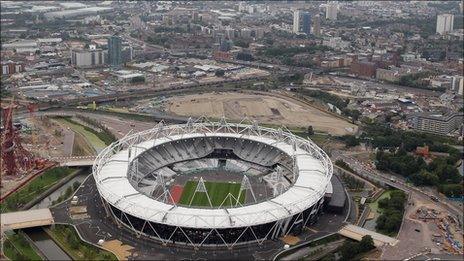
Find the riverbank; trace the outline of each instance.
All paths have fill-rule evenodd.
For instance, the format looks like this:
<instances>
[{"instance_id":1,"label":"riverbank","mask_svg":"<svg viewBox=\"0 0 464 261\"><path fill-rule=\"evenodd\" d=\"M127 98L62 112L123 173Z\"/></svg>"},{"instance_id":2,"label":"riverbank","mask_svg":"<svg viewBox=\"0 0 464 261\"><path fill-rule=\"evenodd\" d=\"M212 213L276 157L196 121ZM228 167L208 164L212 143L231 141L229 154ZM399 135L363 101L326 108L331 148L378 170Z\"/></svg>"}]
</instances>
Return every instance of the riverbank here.
<instances>
[{"instance_id":1,"label":"riverbank","mask_svg":"<svg viewBox=\"0 0 464 261\"><path fill-rule=\"evenodd\" d=\"M50 229L45 229L45 231L64 251L70 255L73 260L117 260L116 256L112 253L96 247L87 243L82 241L79 237L74 227L73 226L61 225L57 224Z\"/></svg>"},{"instance_id":2,"label":"riverbank","mask_svg":"<svg viewBox=\"0 0 464 261\"><path fill-rule=\"evenodd\" d=\"M4 254L8 259L13 260L44 260L34 249L32 245L28 241L25 236L20 233L22 232L11 232L11 234L6 234L5 239L3 243L3 250Z\"/></svg>"},{"instance_id":3,"label":"riverbank","mask_svg":"<svg viewBox=\"0 0 464 261\"><path fill-rule=\"evenodd\" d=\"M97 153L102 150L107 146L104 141L100 139L94 130L86 126L80 124L72 120L71 121L71 117L54 117L54 120L65 126L69 128L76 133L82 135L87 142L93 149L96 153Z\"/></svg>"},{"instance_id":4,"label":"riverbank","mask_svg":"<svg viewBox=\"0 0 464 261\"><path fill-rule=\"evenodd\" d=\"M75 169L64 167L57 167L46 171L46 172L41 175L36 177L32 180L26 185L17 191L10 195L2 202L1 209L1 213L16 211L24 208L27 204L35 199L39 195L40 195L49 189L60 180L64 178L74 171Z\"/></svg>"},{"instance_id":5,"label":"riverbank","mask_svg":"<svg viewBox=\"0 0 464 261\"><path fill-rule=\"evenodd\" d=\"M75 177L87 171L83 168L81 168L76 170L67 176L63 178L49 188L38 196L33 200L23 206L20 210L26 210L31 208L38 203L62 186Z\"/></svg>"}]
</instances>

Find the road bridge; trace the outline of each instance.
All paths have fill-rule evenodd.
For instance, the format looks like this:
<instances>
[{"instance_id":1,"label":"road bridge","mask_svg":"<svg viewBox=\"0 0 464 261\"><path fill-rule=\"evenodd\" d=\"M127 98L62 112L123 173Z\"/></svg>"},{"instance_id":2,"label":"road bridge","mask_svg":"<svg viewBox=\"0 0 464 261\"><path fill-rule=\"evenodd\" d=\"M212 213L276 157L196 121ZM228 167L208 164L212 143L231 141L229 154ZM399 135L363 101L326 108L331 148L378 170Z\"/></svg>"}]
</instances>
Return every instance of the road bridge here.
<instances>
[{"instance_id":1,"label":"road bridge","mask_svg":"<svg viewBox=\"0 0 464 261\"><path fill-rule=\"evenodd\" d=\"M42 226L50 225L54 224L54 219L51 212L49 208L43 209L36 209L24 211L20 211L0 214L1 226L2 231L28 228Z\"/></svg>"}]
</instances>

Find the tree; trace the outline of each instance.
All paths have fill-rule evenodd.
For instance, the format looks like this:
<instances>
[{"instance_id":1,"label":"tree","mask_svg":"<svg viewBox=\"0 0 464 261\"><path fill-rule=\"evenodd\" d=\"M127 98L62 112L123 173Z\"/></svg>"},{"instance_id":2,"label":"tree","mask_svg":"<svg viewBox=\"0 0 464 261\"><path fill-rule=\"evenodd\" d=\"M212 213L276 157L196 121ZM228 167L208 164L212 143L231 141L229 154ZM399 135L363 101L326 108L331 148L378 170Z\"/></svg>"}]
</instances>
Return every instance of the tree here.
<instances>
[{"instance_id":1,"label":"tree","mask_svg":"<svg viewBox=\"0 0 464 261\"><path fill-rule=\"evenodd\" d=\"M346 242L341 248L341 256L342 256L341 260L350 260L357 255L360 251L359 244L355 242Z\"/></svg>"},{"instance_id":2,"label":"tree","mask_svg":"<svg viewBox=\"0 0 464 261\"><path fill-rule=\"evenodd\" d=\"M345 141L346 147L352 147L356 146L360 144L359 140L353 135L346 135L345 137Z\"/></svg>"},{"instance_id":3,"label":"tree","mask_svg":"<svg viewBox=\"0 0 464 261\"><path fill-rule=\"evenodd\" d=\"M225 75L225 71L220 69L221 70L216 70L215 72L215 76L219 77L223 77Z\"/></svg>"},{"instance_id":4,"label":"tree","mask_svg":"<svg viewBox=\"0 0 464 261\"><path fill-rule=\"evenodd\" d=\"M248 48L250 43L251 42L246 41L242 39L237 39L234 41L234 45L237 46L244 48Z\"/></svg>"},{"instance_id":5,"label":"tree","mask_svg":"<svg viewBox=\"0 0 464 261\"><path fill-rule=\"evenodd\" d=\"M399 190L395 190L390 193L390 198L385 198L379 201L378 205L381 210L382 208L382 214L378 218L376 222L376 229L384 232L388 234L394 233L398 231L401 225L403 216L404 209L404 205L406 201L406 194Z\"/></svg>"},{"instance_id":6,"label":"tree","mask_svg":"<svg viewBox=\"0 0 464 261\"><path fill-rule=\"evenodd\" d=\"M307 129L307 135L310 136L314 135L314 133L313 126L311 125L309 125Z\"/></svg>"},{"instance_id":7,"label":"tree","mask_svg":"<svg viewBox=\"0 0 464 261\"><path fill-rule=\"evenodd\" d=\"M388 208L389 206L389 199L387 198L382 198L384 199L380 199L378 202L378 207L381 208Z\"/></svg>"},{"instance_id":8,"label":"tree","mask_svg":"<svg viewBox=\"0 0 464 261\"><path fill-rule=\"evenodd\" d=\"M366 235L362 237L362 239L359 244L361 252L365 252L375 248L374 242L371 236L370 235Z\"/></svg>"},{"instance_id":9,"label":"tree","mask_svg":"<svg viewBox=\"0 0 464 261\"><path fill-rule=\"evenodd\" d=\"M85 259L90 260L94 260L96 256L96 254L91 248L87 247L84 247L82 253L83 251L84 257Z\"/></svg>"},{"instance_id":10,"label":"tree","mask_svg":"<svg viewBox=\"0 0 464 261\"><path fill-rule=\"evenodd\" d=\"M421 170L421 171L410 176L411 181L416 185L426 186L430 186L437 185L439 181L439 180L436 174L428 171L424 169Z\"/></svg>"},{"instance_id":11,"label":"tree","mask_svg":"<svg viewBox=\"0 0 464 261\"><path fill-rule=\"evenodd\" d=\"M66 238L68 239L69 244L72 249L78 249L80 245L80 240L77 239L74 235L70 235L69 237L69 234Z\"/></svg>"},{"instance_id":12,"label":"tree","mask_svg":"<svg viewBox=\"0 0 464 261\"><path fill-rule=\"evenodd\" d=\"M448 197L453 197L462 196L464 193L464 188L462 184L446 184L439 186L439 191L443 193Z\"/></svg>"}]
</instances>

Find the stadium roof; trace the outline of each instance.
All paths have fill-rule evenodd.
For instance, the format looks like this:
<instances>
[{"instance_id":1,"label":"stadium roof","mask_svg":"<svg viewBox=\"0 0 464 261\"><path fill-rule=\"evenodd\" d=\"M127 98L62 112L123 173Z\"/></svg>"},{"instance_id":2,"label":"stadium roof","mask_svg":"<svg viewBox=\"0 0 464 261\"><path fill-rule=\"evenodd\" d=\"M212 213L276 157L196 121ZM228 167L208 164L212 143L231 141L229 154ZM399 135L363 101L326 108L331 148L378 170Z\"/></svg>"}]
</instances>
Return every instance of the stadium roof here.
<instances>
[{"instance_id":1,"label":"stadium roof","mask_svg":"<svg viewBox=\"0 0 464 261\"><path fill-rule=\"evenodd\" d=\"M106 149L99 155L94 166L94 175L99 192L107 202L128 214L153 222L176 226L202 228L220 228L243 227L266 223L286 218L301 212L315 204L323 197L332 176L332 166L326 154L310 141L299 138L289 133L283 133L273 129L259 127L261 131L254 133L234 133L231 128L221 128L214 130L214 128L201 128L201 131L196 131L183 125L162 126L163 132L168 128L174 128L178 134L155 138L156 128L124 138ZM161 202L145 195L134 188L127 177L129 163L141 153L155 146L175 140L206 136L215 136L248 139L274 146L286 153L295 157L298 175L294 184L285 192L269 200L255 204L232 208L210 209L178 206ZM287 139L279 139L278 134L298 140L302 146L295 146ZM115 152L117 145L132 143L132 149L125 148ZM140 135L147 135L152 138L141 142ZM276 136L258 134L265 131ZM183 131L187 132L189 128L191 133L178 133Z\"/></svg>"}]
</instances>

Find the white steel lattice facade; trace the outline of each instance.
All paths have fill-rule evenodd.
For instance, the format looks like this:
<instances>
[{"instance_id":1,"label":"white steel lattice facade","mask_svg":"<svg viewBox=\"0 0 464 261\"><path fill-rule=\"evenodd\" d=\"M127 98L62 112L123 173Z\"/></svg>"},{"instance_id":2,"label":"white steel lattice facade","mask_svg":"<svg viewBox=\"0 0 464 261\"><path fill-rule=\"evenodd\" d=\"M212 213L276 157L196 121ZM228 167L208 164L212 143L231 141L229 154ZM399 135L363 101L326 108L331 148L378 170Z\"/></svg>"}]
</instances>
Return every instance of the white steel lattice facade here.
<instances>
[{"instance_id":1,"label":"white steel lattice facade","mask_svg":"<svg viewBox=\"0 0 464 261\"><path fill-rule=\"evenodd\" d=\"M294 135L285 130L262 127L255 124L229 123L224 119L216 123L202 118L195 120L189 120L186 124L168 125L160 123L150 130L128 135L103 150L98 156L93 167L93 174L98 190L107 212L120 224L140 235L148 236L165 244L172 243L197 247L202 246L223 246L230 247L253 242L261 244L267 239L271 239L292 233L316 221L322 205L333 171L333 166L327 154L311 141ZM230 147L238 155L246 160L265 165L273 163L265 156L276 151L281 152L275 157L281 159L282 167L287 169L290 174L291 185L270 198L259 202L232 207L209 208L193 207L177 205L165 199L171 197L168 190L163 196L153 198L136 186L146 181L146 174L142 173L142 160L147 152L158 153L148 168L155 170L178 161L201 158L217 146ZM191 141L192 146L183 146L184 151L173 145ZM253 155L242 151L256 148Z\"/></svg>"}]
</instances>

